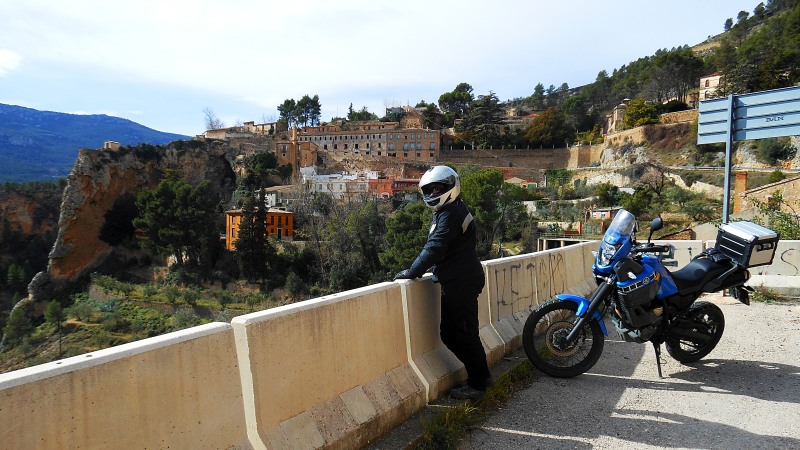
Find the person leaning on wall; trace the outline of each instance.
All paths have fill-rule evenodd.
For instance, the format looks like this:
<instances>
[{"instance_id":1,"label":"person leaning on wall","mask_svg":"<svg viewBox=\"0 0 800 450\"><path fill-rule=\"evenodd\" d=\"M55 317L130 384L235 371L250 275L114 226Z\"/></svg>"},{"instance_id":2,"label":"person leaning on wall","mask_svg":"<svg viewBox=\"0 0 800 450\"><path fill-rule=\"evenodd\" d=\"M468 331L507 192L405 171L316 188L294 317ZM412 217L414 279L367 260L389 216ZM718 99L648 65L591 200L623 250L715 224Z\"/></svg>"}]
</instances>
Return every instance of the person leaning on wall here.
<instances>
[{"instance_id":1,"label":"person leaning on wall","mask_svg":"<svg viewBox=\"0 0 800 450\"><path fill-rule=\"evenodd\" d=\"M464 364L467 374L466 383L448 391L451 397L459 399L481 399L492 382L483 346L479 336L478 297L485 284L484 272L476 251L476 227L472 215L460 195L460 180L456 171L447 166L433 166L422 176L419 185L425 203L434 213L427 241L410 268L399 272L393 279L413 279L421 276L433 266L433 281L441 284L441 308L440 337L445 346Z\"/></svg>"}]
</instances>

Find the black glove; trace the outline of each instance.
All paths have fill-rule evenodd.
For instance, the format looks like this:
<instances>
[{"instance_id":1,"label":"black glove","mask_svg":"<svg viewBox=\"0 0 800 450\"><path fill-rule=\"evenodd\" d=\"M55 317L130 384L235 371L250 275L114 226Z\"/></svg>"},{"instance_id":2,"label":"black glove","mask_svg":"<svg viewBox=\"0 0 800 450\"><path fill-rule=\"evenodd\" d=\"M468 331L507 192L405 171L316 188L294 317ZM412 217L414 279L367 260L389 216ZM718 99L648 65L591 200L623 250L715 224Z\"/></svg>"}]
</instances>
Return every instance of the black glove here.
<instances>
[{"instance_id":1,"label":"black glove","mask_svg":"<svg viewBox=\"0 0 800 450\"><path fill-rule=\"evenodd\" d=\"M411 276L410 271L409 269L404 269L395 275L393 280L408 279L412 279L415 278Z\"/></svg>"}]
</instances>

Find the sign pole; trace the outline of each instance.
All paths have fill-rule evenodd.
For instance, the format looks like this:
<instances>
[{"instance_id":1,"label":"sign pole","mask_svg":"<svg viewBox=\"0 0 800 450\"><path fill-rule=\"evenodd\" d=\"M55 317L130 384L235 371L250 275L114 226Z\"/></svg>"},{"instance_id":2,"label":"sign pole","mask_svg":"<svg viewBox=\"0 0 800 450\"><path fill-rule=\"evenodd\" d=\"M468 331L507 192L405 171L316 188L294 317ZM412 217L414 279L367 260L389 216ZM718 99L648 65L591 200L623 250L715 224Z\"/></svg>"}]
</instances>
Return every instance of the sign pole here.
<instances>
[{"instance_id":1,"label":"sign pole","mask_svg":"<svg viewBox=\"0 0 800 450\"><path fill-rule=\"evenodd\" d=\"M725 168L724 185L723 211L722 223L726 224L729 220L730 210L732 163L733 132L734 120L734 95L729 93L728 100L727 131L726 136Z\"/></svg>"}]
</instances>

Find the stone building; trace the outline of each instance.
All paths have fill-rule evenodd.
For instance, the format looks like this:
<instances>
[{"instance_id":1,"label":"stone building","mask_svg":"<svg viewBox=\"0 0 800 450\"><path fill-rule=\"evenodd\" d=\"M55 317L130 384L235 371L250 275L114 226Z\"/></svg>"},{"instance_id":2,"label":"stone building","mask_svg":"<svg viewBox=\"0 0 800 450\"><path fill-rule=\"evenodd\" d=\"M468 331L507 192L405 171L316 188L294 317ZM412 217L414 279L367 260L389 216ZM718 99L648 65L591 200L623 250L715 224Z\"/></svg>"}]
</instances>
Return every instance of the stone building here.
<instances>
[{"instance_id":1,"label":"stone building","mask_svg":"<svg viewBox=\"0 0 800 450\"><path fill-rule=\"evenodd\" d=\"M735 172L734 189L736 193L733 203L733 213L736 214L743 212L751 208L757 208L758 203L767 204L771 196L777 193L781 195L783 199L783 205L781 205L783 211L790 214L796 214L800 209L800 180L800 176L789 178L752 189L746 190L747 178L747 172Z\"/></svg>"},{"instance_id":2,"label":"stone building","mask_svg":"<svg viewBox=\"0 0 800 450\"><path fill-rule=\"evenodd\" d=\"M440 145L440 131L418 127L404 127L402 123L394 122L379 122L375 121L341 125L328 125L302 128L297 135L297 144L309 143L315 145L317 150L342 155L360 155L366 157L387 157L403 161L413 161L434 162L438 160ZM418 123L409 121L407 125L418 125Z\"/></svg>"},{"instance_id":3,"label":"stone building","mask_svg":"<svg viewBox=\"0 0 800 450\"><path fill-rule=\"evenodd\" d=\"M699 100L706 100L718 97L718 92L722 77L721 71L700 77L699 94Z\"/></svg>"}]
</instances>

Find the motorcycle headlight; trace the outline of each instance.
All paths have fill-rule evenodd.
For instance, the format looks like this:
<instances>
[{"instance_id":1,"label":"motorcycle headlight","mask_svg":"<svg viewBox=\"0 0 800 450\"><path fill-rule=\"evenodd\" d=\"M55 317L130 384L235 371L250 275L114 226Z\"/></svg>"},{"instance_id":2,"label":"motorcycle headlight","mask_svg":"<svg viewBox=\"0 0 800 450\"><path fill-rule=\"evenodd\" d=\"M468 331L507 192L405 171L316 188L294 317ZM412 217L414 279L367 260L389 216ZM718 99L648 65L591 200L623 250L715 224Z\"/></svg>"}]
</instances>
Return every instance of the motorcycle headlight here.
<instances>
[{"instance_id":1,"label":"motorcycle headlight","mask_svg":"<svg viewBox=\"0 0 800 450\"><path fill-rule=\"evenodd\" d=\"M609 266L615 254L619 247L612 245L602 241L600 248L597 259L599 265L605 267Z\"/></svg>"}]
</instances>

